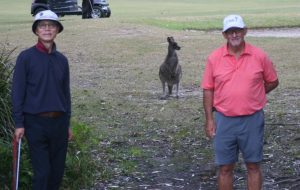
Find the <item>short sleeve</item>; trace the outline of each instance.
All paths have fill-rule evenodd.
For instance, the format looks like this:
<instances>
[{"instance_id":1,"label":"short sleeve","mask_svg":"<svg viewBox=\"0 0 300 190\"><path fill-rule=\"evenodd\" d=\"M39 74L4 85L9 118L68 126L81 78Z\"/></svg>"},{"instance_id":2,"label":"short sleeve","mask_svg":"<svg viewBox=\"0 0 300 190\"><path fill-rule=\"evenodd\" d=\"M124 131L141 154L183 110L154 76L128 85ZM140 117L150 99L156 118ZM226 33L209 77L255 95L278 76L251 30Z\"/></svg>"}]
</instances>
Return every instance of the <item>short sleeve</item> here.
<instances>
[{"instance_id":1,"label":"short sleeve","mask_svg":"<svg viewBox=\"0 0 300 190\"><path fill-rule=\"evenodd\" d=\"M263 62L263 66L264 72L263 70L264 80L266 82L273 82L278 79L277 73L274 66L272 62L268 56L265 56Z\"/></svg>"},{"instance_id":2,"label":"short sleeve","mask_svg":"<svg viewBox=\"0 0 300 190\"><path fill-rule=\"evenodd\" d=\"M213 70L211 61L210 61L208 57L206 64L202 79L201 83L201 87L204 89L214 89L214 85Z\"/></svg>"}]
</instances>

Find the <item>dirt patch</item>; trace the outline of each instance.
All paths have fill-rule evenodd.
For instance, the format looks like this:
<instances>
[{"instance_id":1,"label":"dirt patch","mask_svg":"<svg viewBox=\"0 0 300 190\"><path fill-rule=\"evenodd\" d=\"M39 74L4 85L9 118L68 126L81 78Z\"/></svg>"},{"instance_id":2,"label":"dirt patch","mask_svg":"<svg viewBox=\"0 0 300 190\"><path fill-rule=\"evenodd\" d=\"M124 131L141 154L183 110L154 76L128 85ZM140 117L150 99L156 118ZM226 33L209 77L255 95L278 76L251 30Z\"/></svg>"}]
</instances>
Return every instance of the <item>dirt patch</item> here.
<instances>
[{"instance_id":1,"label":"dirt patch","mask_svg":"<svg viewBox=\"0 0 300 190\"><path fill-rule=\"evenodd\" d=\"M249 29L248 32L247 36L258 37L275 37L292 38L300 38L300 28L273 28L271 29Z\"/></svg>"},{"instance_id":2,"label":"dirt patch","mask_svg":"<svg viewBox=\"0 0 300 190\"><path fill-rule=\"evenodd\" d=\"M271 28L257 29L253 29L249 28L248 31L247 36L256 37L268 37L285 38L300 38L300 28ZM222 32L218 31L213 31L212 33L216 34L220 34Z\"/></svg>"}]
</instances>

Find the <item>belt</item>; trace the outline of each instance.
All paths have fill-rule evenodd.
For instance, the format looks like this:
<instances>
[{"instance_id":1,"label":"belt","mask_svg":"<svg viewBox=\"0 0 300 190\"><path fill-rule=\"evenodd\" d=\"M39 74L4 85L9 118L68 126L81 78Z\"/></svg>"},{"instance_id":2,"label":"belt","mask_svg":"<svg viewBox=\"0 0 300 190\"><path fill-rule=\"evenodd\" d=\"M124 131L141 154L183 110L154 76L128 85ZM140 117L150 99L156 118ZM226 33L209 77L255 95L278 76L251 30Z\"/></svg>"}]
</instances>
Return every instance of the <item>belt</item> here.
<instances>
[{"instance_id":1,"label":"belt","mask_svg":"<svg viewBox=\"0 0 300 190\"><path fill-rule=\"evenodd\" d=\"M39 113L36 115L43 117L56 118L61 116L61 114L62 116L64 112L42 112L44 113Z\"/></svg>"}]
</instances>

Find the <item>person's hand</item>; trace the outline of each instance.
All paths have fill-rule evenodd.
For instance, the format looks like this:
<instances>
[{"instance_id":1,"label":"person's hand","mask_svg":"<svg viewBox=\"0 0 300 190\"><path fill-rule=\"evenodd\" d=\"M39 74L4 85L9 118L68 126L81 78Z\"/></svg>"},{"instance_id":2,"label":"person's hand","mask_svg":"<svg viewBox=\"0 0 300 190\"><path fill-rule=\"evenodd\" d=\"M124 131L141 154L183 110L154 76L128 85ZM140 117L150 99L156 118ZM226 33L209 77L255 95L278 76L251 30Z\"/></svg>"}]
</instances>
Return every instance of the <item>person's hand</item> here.
<instances>
[{"instance_id":1,"label":"person's hand","mask_svg":"<svg viewBox=\"0 0 300 190\"><path fill-rule=\"evenodd\" d=\"M206 135L209 139L212 139L215 135L215 131L216 133L215 128L215 124L214 120L209 120L211 121L206 121L205 125L205 129Z\"/></svg>"},{"instance_id":2,"label":"person's hand","mask_svg":"<svg viewBox=\"0 0 300 190\"><path fill-rule=\"evenodd\" d=\"M73 134L71 128L69 128L68 131L68 139L69 141L73 139Z\"/></svg>"},{"instance_id":3,"label":"person's hand","mask_svg":"<svg viewBox=\"0 0 300 190\"><path fill-rule=\"evenodd\" d=\"M23 128L16 128L15 131L14 135L17 142L19 142L20 139L22 139L23 135L24 137L25 129Z\"/></svg>"}]
</instances>

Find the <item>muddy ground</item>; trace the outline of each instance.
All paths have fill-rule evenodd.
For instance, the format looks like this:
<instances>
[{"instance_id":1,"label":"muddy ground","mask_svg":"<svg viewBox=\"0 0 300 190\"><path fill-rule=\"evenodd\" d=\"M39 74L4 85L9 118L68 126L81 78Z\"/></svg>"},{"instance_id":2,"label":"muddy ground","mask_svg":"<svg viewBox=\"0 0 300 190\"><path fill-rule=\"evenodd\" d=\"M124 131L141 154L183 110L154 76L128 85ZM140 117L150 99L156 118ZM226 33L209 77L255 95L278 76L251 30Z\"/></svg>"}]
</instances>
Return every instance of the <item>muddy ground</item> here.
<instances>
[{"instance_id":1,"label":"muddy ground","mask_svg":"<svg viewBox=\"0 0 300 190\"><path fill-rule=\"evenodd\" d=\"M128 175L122 175L122 173L115 175L113 179L105 183L101 182L96 183L93 189L129 189L176 190L182 189L187 190L209 190L216 189L216 169L211 158L207 158L207 154L211 149L211 142L206 140L202 137L196 137L191 134L191 137L185 136L176 146L172 140L173 136L165 136L171 132L160 129L156 129L156 131L147 131L148 135L148 139L135 140L133 144L143 147L144 151L149 153L149 156L140 158L126 158L132 159L138 163L135 171ZM295 109L279 116L269 109L266 109L266 123L264 153L264 157L262 165L264 176L263 190L296 190L300 188L300 156L299 152L300 138L300 131L299 110ZM245 167L241 157L235 171L234 182L235 190L246 190L246 182ZM294 103L297 101L296 105L299 106L299 98L300 88L293 92L286 92L284 101L289 102L287 106L295 107ZM129 146L130 143L123 141L118 143L114 146ZM139 134L133 134L134 138L138 138ZM155 140L151 133L155 133ZM179 100L169 100L173 102ZM299 95L291 95L295 93Z\"/></svg>"}]
</instances>

